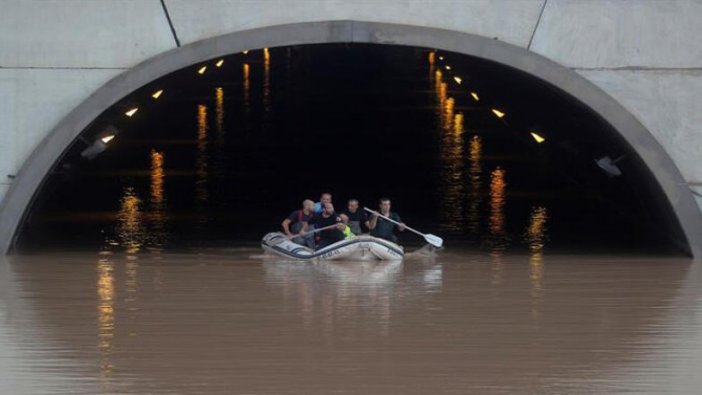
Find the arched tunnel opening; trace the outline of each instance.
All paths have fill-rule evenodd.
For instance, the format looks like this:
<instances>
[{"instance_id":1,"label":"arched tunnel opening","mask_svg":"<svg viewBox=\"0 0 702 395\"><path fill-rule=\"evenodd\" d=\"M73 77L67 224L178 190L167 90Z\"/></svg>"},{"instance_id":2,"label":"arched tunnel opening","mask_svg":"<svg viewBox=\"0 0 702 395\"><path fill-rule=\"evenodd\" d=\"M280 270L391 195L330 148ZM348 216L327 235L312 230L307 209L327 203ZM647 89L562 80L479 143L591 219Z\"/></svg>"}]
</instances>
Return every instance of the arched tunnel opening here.
<instances>
[{"instance_id":1,"label":"arched tunnel opening","mask_svg":"<svg viewBox=\"0 0 702 395\"><path fill-rule=\"evenodd\" d=\"M253 50L205 61L162 77L127 96L96 118L66 150L36 194L16 237L15 250L28 251L40 248L95 248L134 251L256 244L265 233L280 228L280 222L305 199L318 200L321 193L331 191L336 209L343 209L351 197L374 209L379 198L386 195L408 225L443 236L447 245L494 251L545 250L571 252L614 251L677 254L689 252L684 235L668 200L641 158L603 118L561 90L521 71L481 58L424 48L369 44L315 44ZM400 236L401 244L419 244L422 240L406 232Z\"/></svg>"}]
</instances>

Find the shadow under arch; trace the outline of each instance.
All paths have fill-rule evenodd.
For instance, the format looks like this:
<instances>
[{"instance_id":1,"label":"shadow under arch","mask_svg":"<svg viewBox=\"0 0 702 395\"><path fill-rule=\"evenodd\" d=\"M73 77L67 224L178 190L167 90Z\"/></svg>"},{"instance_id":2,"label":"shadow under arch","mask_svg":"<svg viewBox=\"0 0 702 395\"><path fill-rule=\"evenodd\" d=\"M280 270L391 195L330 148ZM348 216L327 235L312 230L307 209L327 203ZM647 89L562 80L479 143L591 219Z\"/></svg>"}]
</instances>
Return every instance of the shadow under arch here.
<instances>
[{"instance_id":1,"label":"shadow under arch","mask_svg":"<svg viewBox=\"0 0 702 395\"><path fill-rule=\"evenodd\" d=\"M203 40L162 53L143 62L112 79L75 108L41 141L22 166L0 206L0 253L7 254L12 249L24 216L53 166L82 131L105 110L127 95L154 80L173 72L207 59L258 48L309 44L348 43L386 44L433 48L486 59L521 71L555 86L587 106L611 125L639 156L664 194L674 213L686 240L676 241L680 248L695 257L702 257L702 214L675 163L651 134L629 111L602 90L575 72L544 57L519 47L496 40L461 32L417 26L345 20L341 21L311 22L280 25L235 32Z\"/></svg>"}]
</instances>

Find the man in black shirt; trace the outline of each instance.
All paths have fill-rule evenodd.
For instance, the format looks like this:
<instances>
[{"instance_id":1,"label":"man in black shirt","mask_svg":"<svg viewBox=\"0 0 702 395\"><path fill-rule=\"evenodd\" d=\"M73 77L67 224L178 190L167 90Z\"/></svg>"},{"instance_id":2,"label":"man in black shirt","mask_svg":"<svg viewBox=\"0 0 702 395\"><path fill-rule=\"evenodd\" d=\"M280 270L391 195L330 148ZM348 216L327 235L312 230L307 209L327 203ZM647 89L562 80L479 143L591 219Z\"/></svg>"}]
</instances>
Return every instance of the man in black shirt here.
<instances>
[{"instance_id":1,"label":"man in black shirt","mask_svg":"<svg viewBox=\"0 0 702 395\"><path fill-rule=\"evenodd\" d=\"M380 201L379 210L381 214L401 224L399 226L382 218L375 214L371 216L368 222L368 227L371 229L370 234L375 237L381 238L396 243L398 239L394 232L395 228L399 231L404 231L405 227L397 213L390 211L391 203L389 198L381 198Z\"/></svg>"},{"instance_id":2,"label":"man in black shirt","mask_svg":"<svg viewBox=\"0 0 702 395\"><path fill-rule=\"evenodd\" d=\"M316 229L318 229L335 224L339 225L337 227L320 231L317 237L317 249L323 248L329 245L344 239L343 229L345 228L345 224L341 220L339 216L335 213L333 205L330 203L325 203L321 214L313 217L309 222L310 225L314 225ZM307 229L303 228L303 232Z\"/></svg>"}]
</instances>

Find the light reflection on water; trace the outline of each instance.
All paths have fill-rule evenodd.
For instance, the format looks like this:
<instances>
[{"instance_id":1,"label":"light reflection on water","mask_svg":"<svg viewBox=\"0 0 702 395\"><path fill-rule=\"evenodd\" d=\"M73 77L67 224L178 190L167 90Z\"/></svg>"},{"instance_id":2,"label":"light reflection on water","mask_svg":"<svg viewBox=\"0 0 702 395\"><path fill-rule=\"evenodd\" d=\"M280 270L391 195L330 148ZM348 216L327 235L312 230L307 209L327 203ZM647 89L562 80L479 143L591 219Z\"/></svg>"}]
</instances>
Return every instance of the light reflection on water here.
<instances>
[{"instance_id":1,"label":"light reflection on water","mask_svg":"<svg viewBox=\"0 0 702 395\"><path fill-rule=\"evenodd\" d=\"M478 135L474 135L470 140L469 147L469 166L468 171L470 183L470 188L466 198L468 199L468 208L466 216L467 225L467 229L470 236L477 237L480 232L480 225L481 217L480 217L482 198L482 186L481 177L482 169L481 165L482 143L481 139Z\"/></svg>"},{"instance_id":2,"label":"light reflection on water","mask_svg":"<svg viewBox=\"0 0 702 395\"><path fill-rule=\"evenodd\" d=\"M116 231L118 243L130 253L138 252L141 248L146 237L146 231L144 228L144 221L143 214L141 210L141 200L131 186L124 189L124 194L121 199L120 209L117 218L117 227Z\"/></svg>"},{"instance_id":3,"label":"light reflection on water","mask_svg":"<svg viewBox=\"0 0 702 395\"><path fill-rule=\"evenodd\" d=\"M195 194L197 203L201 205L205 204L207 201L209 196L208 187L208 161L209 157L207 152L208 140L207 106L200 104L197 108L197 154L195 167L196 171Z\"/></svg>"},{"instance_id":4,"label":"light reflection on water","mask_svg":"<svg viewBox=\"0 0 702 395\"><path fill-rule=\"evenodd\" d=\"M546 208L538 206L532 208L529 223L524 234L525 244L527 244L532 252L538 252L543 250L547 239L546 230L546 226L548 219L548 212Z\"/></svg>"},{"instance_id":5,"label":"light reflection on water","mask_svg":"<svg viewBox=\"0 0 702 395\"><path fill-rule=\"evenodd\" d=\"M465 188L466 182L463 169L465 160L463 141L464 125L464 118L462 113L455 114L454 110L455 102L454 98L447 97L447 84L442 81L443 74L437 69L434 73L434 80L436 95L436 112L438 116L438 131L440 138L439 154L441 162L439 178L440 178L441 194L440 222L442 230L456 231L462 229ZM429 57L431 69L433 65L433 58Z\"/></svg>"},{"instance_id":6,"label":"light reflection on water","mask_svg":"<svg viewBox=\"0 0 702 395\"><path fill-rule=\"evenodd\" d=\"M114 310L115 289L113 272L114 272L113 262L106 258L98 259L97 269L98 319L98 348L100 352L100 379L104 393L111 390L110 383L113 367L111 357L115 332L115 308Z\"/></svg>"},{"instance_id":7,"label":"light reflection on water","mask_svg":"<svg viewBox=\"0 0 702 395\"><path fill-rule=\"evenodd\" d=\"M263 107L264 113L269 114L272 112L271 99L272 101L271 86L271 57L270 52L268 48L264 48L263 53L263 65L264 69L263 90Z\"/></svg>"},{"instance_id":8,"label":"light reflection on water","mask_svg":"<svg viewBox=\"0 0 702 395\"><path fill-rule=\"evenodd\" d=\"M251 110L250 95L250 67L248 63L244 63L242 67L243 91L243 102L244 110L245 114L249 115Z\"/></svg>"},{"instance_id":9,"label":"light reflection on water","mask_svg":"<svg viewBox=\"0 0 702 395\"><path fill-rule=\"evenodd\" d=\"M489 238L487 242L494 251L502 251L506 249L508 242L505 233L505 220L504 209L506 202L506 191L505 170L498 167L491 172L490 177L490 201L489 230Z\"/></svg>"},{"instance_id":10,"label":"light reflection on water","mask_svg":"<svg viewBox=\"0 0 702 395\"><path fill-rule=\"evenodd\" d=\"M701 382L697 373L702 356L702 302L699 263L691 267L688 260L626 257L588 257L554 256L535 251L531 255L511 256L496 252L489 256L448 250L433 258L414 258L401 263L299 263L249 257L259 250L213 250L199 255L167 254L60 254L11 258L11 263L4 263L0 278L0 392L23 394L65 393L82 394L115 393L329 393L334 392L391 393L541 393L545 394L658 393L694 394ZM158 272L167 283L155 281Z\"/></svg>"},{"instance_id":11,"label":"light reflection on water","mask_svg":"<svg viewBox=\"0 0 702 395\"><path fill-rule=\"evenodd\" d=\"M212 170L215 185L221 183L226 172L225 143L225 133L224 118L225 114L224 99L225 93L223 87L217 87L215 90L215 133L216 131L215 148L213 158L213 172Z\"/></svg>"},{"instance_id":12,"label":"light reflection on water","mask_svg":"<svg viewBox=\"0 0 702 395\"><path fill-rule=\"evenodd\" d=\"M167 216L165 202L164 182L165 178L164 165L164 153L153 150L151 152L151 197L150 204L151 210L150 214L151 226L149 234L150 238L150 246L158 248L163 247L167 241L167 233L166 224Z\"/></svg>"}]
</instances>

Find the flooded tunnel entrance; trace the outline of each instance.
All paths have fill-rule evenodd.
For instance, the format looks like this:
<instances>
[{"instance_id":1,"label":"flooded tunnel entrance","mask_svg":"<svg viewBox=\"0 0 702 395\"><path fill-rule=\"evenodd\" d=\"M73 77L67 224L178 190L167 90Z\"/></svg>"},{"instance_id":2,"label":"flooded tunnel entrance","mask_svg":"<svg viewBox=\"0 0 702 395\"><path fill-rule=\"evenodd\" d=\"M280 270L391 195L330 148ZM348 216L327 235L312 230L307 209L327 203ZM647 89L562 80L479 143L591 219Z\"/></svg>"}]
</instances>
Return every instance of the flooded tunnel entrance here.
<instances>
[{"instance_id":1,"label":"flooded tunnel entrance","mask_svg":"<svg viewBox=\"0 0 702 395\"><path fill-rule=\"evenodd\" d=\"M343 209L348 198L358 198L364 206L375 207L378 197L389 196L405 222L425 231L440 234L452 245L491 250L549 249L567 251L617 250L668 253L686 251L685 236L667 199L638 155L607 122L568 94L526 73L480 58L425 48L367 44L323 44L290 46L247 51L192 65L147 84L105 111L86 128L55 165L28 212L17 239L16 249L68 247L137 250L255 243L306 198L317 199L322 192L332 192L336 209ZM419 242L409 233L401 238L403 244Z\"/></svg>"}]
</instances>

